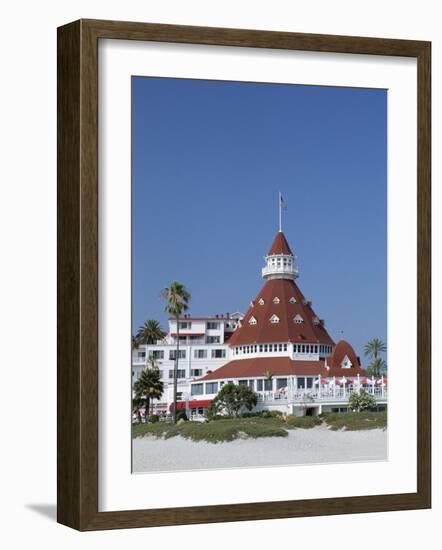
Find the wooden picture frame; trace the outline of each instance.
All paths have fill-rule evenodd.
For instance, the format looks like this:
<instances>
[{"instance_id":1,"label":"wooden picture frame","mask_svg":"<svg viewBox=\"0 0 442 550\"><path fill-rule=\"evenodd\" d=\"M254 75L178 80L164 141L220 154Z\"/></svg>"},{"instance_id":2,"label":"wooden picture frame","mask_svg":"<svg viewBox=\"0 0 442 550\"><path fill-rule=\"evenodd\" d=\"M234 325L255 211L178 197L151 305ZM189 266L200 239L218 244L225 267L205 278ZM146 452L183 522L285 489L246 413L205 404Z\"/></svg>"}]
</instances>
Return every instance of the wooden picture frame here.
<instances>
[{"instance_id":1,"label":"wooden picture frame","mask_svg":"<svg viewBox=\"0 0 442 550\"><path fill-rule=\"evenodd\" d=\"M387 39L214 28L93 20L80 20L58 28L58 386L58 473L58 522L79 530L91 530L279 518L427 508L431 506L431 376L430 365L431 335L430 244L431 93L430 82L431 46L429 42ZM418 141L417 145L418 213L418 319L417 332L418 352L417 407L417 493L412 493L223 505L108 512L98 512L98 185L98 43L99 39L116 39L323 52L413 57L417 59L418 75Z\"/></svg>"}]
</instances>

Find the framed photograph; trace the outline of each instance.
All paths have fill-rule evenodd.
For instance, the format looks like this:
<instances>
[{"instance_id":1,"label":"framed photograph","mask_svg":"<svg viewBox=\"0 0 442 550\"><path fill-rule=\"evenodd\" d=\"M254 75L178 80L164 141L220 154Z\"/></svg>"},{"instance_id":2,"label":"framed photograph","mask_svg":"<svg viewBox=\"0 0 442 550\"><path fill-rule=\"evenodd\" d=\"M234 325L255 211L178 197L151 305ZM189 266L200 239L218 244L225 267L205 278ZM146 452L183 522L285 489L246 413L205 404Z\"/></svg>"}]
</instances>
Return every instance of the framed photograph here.
<instances>
[{"instance_id":1,"label":"framed photograph","mask_svg":"<svg viewBox=\"0 0 442 550\"><path fill-rule=\"evenodd\" d=\"M90 530L430 508L431 504L430 170L431 50L430 42L92 20L80 20L58 28L58 522L80 530Z\"/></svg>"}]
</instances>

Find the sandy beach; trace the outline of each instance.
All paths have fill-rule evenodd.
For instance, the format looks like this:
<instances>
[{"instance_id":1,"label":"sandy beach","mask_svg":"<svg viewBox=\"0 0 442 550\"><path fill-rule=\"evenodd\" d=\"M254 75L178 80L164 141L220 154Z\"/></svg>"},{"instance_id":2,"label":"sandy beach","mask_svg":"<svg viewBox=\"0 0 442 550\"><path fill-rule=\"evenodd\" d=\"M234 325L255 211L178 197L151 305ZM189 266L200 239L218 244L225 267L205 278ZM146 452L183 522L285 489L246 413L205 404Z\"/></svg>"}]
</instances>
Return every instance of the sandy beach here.
<instances>
[{"instance_id":1,"label":"sandy beach","mask_svg":"<svg viewBox=\"0 0 442 550\"><path fill-rule=\"evenodd\" d=\"M203 442L193 442L180 437L175 437L167 440L146 438L137 438L133 440L133 469L134 473L168 471L231 468L320 463L355 462L387 460L387 430L376 429L361 431L333 431L321 426L307 430L291 430L287 438L273 437L256 439L236 440L232 442L215 444Z\"/></svg>"}]
</instances>

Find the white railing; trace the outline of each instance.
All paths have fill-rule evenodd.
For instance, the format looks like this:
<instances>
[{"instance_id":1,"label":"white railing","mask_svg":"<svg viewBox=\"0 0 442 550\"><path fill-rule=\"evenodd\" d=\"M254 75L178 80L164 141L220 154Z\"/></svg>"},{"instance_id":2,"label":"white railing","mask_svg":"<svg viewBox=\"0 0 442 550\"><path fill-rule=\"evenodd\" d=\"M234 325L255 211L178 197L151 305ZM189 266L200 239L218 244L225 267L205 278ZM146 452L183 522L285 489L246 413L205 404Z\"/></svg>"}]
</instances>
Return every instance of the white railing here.
<instances>
[{"instance_id":1,"label":"white railing","mask_svg":"<svg viewBox=\"0 0 442 550\"><path fill-rule=\"evenodd\" d=\"M288 402L307 402L330 401L346 401L350 397L352 393L358 393L358 388L343 388L339 387L337 388L305 389L299 389L291 391L267 391L257 392L259 402L279 402L283 401ZM381 387L380 386L362 388L377 399L382 400L387 398L388 394L387 386Z\"/></svg>"}]
</instances>

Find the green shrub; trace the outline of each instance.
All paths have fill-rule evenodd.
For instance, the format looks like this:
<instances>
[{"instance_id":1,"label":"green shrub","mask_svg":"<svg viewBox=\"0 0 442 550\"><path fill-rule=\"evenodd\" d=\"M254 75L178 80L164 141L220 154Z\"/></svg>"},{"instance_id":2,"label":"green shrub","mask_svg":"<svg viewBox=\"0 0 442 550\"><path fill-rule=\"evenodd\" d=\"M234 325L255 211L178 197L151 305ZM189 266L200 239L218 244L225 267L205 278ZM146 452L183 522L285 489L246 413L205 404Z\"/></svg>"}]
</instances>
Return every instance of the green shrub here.
<instances>
[{"instance_id":1,"label":"green shrub","mask_svg":"<svg viewBox=\"0 0 442 550\"><path fill-rule=\"evenodd\" d=\"M365 389L361 389L359 393L352 393L349 399L349 406L353 412L360 412L366 410L372 409L372 408L376 407L376 401L373 395L369 394Z\"/></svg>"},{"instance_id":2,"label":"green shrub","mask_svg":"<svg viewBox=\"0 0 442 550\"><path fill-rule=\"evenodd\" d=\"M155 414L153 414L148 417L148 421L151 423L155 423L159 422L159 415Z\"/></svg>"},{"instance_id":3,"label":"green shrub","mask_svg":"<svg viewBox=\"0 0 442 550\"><path fill-rule=\"evenodd\" d=\"M178 410L176 416L176 420L177 422L182 419L183 420L188 421L188 418L186 412L183 410Z\"/></svg>"}]
</instances>

